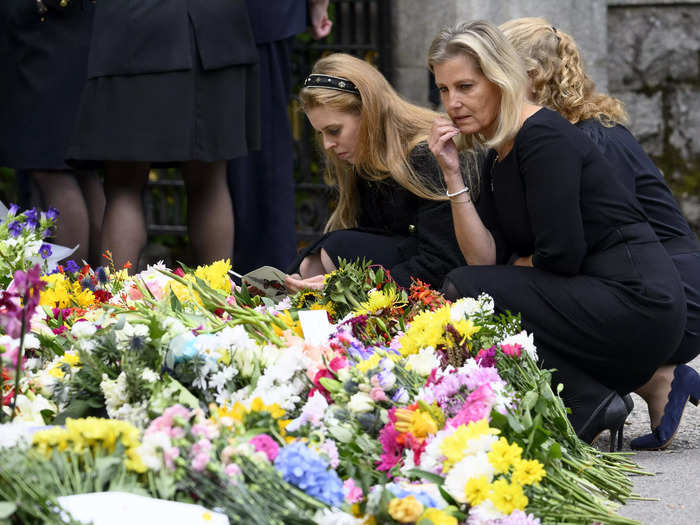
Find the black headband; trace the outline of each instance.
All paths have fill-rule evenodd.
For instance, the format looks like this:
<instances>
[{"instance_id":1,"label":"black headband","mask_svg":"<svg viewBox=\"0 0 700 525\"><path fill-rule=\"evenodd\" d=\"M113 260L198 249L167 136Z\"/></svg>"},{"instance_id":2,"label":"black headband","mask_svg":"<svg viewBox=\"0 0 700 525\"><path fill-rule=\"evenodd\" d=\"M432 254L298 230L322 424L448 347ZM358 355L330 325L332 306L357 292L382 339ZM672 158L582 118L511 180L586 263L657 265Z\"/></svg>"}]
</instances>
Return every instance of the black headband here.
<instances>
[{"instance_id":1,"label":"black headband","mask_svg":"<svg viewBox=\"0 0 700 525\"><path fill-rule=\"evenodd\" d=\"M360 96L360 93L356 86L350 81L344 78L321 74L311 74L304 80L304 87L311 88L322 88L333 89L346 92Z\"/></svg>"}]
</instances>

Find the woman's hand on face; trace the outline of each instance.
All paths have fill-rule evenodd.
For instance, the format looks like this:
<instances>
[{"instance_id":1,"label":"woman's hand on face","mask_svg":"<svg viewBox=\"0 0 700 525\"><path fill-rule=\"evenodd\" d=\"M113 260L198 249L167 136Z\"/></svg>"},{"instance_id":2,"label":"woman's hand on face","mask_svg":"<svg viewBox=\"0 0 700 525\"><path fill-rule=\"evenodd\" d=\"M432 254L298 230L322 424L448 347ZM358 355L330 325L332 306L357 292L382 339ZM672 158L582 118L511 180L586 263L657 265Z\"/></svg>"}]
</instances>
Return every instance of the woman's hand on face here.
<instances>
[{"instance_id":1,"label":"woman's hand on face","mask_svg":"<svg viewBox=\"0 0 700 525\"><path fill-rule=\"evenodd\" d=\"M289 293L295 293L303 289L322 290L324 283L325 275L317 275L303 280L299 274L286 275L285 284Z\"/></svg>"},{"instance_id":2,"label":"woman's hand on face","mask_svg":"<svg viewBox=\"0 0 700 525\"><path fill-rule=\"evenodd\" d=\"M428 141L429 148L436 159L445 176L459 174L460 168L457 148L452 138L459 135L460 131L449 118L441 116L434 121Z\"/></svg>"}]
</instances>

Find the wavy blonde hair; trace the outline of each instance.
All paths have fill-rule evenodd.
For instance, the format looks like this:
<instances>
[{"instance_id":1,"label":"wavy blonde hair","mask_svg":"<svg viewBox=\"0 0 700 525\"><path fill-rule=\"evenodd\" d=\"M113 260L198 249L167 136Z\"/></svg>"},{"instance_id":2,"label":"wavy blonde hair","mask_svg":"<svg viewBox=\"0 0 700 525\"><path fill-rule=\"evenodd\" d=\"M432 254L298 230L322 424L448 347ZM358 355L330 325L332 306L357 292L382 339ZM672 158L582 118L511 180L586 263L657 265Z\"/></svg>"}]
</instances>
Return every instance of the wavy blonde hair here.
<instances>
[{"instance_id":1,"label":"wavy blonde hair","mask_svg":"<svg viewBox=\"0 0 700 525\"><path fill-rule=\"evenodd\" d=\"M514 138L521 126L522 111L526 98L528 78L519 55L499 29L485 21L475 21L461 24L441 30L430 45L428 56L428 67L434 72L434 66L448 61L458 56L464 56L474 60L481 73L500 89L501 99L496 132L492 138L488 140L480 134L469 137L460 136L460 146L472 148L482 145L490 148L498 146Z\"/></svg>"},{"instance_id":2,"label":"wavy blonde hair","mask_svg":"<svg viewBox=\"0 0 700 525\"><path fill-rule=\"evenodd\" d=\"M338 203L326 226L324 231L356 227L359 207L356 179L358 175L368 180L379 181L391 177L399 184L419 197L431 200L445 200L444 186L428 180L412 168L408 160L411 151L419 143L427 140L432 125L439 113L411 104L400 97L380 72L371 64L347 54L335 53L322 58L315 63L311 73L330 75L350 80L360 92L359 96L339 90L315 87L304 87L299 94L301 107L304 111L321 106L361 116L353 166L342 160L331 152L325 152L325 183L338 188Z\"/></svg>"},{"instance_id":3,"label":"wavy blonde hair","mask_svg":"<svg viewBox=\"0 0 700 525\"><path fill-rule=\"evenodd\" d=\"M593 80L586 74L581 54L573 38L565 32L555 28L544 18L519 18L507 22L499 26L521 56L530 77L530 94L534 103L546 106L557 111L573 124L582 120L597 119L604 125L609 127L618 123L627 124L628 116L621 101L608 95L596 92Z\"/></svg>"}]
</instances>

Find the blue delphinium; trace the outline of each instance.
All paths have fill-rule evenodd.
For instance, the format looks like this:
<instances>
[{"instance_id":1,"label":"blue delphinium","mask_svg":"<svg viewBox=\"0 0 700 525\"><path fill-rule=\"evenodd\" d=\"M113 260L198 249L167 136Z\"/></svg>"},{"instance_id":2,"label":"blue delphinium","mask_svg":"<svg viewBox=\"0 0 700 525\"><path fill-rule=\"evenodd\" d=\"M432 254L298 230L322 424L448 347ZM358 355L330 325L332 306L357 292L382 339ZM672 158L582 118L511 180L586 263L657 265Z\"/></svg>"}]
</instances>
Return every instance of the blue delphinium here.
<instances>
[{"instance_id":1,"label":"blue delphinium","mask_svg":"<svg viewBox=\"0 0 700 525\"><path fill-rule=\"evenodd\" d=\"M342 503L344 498L342 482L334 470L328 470L328 464L314 451L301 442L294 442L281 449L274 463L275 467L281 474L284 480L302 490L307 494L331 506L337 507Z\"/></svg>"},{"instance_id":2,"label":"blue delphinium","mask_svg":"<svg viewBox=\"0 0 700 525\"><path fill-rule=\"evenodd\" d=\"M48 211L46 213L46 217L51 220L56 220L59 214L59 212L56 208L52 207L49 207Z\"/></svg>"},{"instance_id":3,"label":"blue delphinium","mask_svg":"<svg viewBox=\"0 0 700 525\"><path fill-rule=\"evenodd\" d=\"M37 211L34 207L25 212L26 223L26 227L31 230L35 229L38 224L39 218Z\"/></svg>"},{"instance_id":4,"label":"blue delphinium","mask_svg":"<svg viewBox=\"0 0 700 525\"><path fill-rule=\"evenodd\" d=\"M8 229L12 236L16 238L17 237L22 233L23 229L23 228L22 224L18 221L13 221L8 225Z\"/></svg>"}]
</instances>

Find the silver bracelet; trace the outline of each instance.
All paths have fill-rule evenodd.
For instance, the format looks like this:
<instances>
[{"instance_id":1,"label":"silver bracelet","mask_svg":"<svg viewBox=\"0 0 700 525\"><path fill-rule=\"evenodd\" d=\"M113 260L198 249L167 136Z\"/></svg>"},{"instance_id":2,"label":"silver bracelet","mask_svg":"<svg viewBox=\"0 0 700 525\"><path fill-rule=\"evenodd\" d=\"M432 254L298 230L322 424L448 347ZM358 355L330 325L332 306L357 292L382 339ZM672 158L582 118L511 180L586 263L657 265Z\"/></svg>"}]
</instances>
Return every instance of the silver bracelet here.
<instances>
[{"instance_id":1,"label":"silver bracelet","mask_svg":"<svg viewBox=\"0 0 700 525\"><path fill-rule=\"evenodd\" d=\"M446 196L449 198L452 198L459 195L464 193L469 192L469 188L466 185L465 187L460 190L459 190L454 193L450 193L448 189L446 192Z\"/></svg>"}]
</instances>

